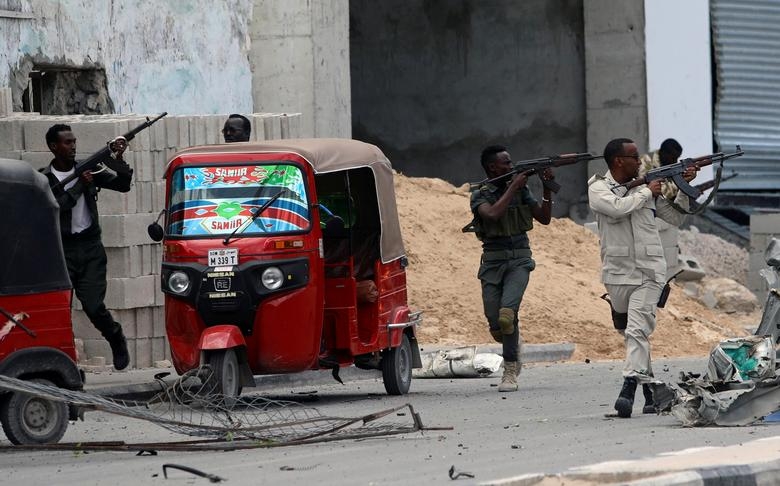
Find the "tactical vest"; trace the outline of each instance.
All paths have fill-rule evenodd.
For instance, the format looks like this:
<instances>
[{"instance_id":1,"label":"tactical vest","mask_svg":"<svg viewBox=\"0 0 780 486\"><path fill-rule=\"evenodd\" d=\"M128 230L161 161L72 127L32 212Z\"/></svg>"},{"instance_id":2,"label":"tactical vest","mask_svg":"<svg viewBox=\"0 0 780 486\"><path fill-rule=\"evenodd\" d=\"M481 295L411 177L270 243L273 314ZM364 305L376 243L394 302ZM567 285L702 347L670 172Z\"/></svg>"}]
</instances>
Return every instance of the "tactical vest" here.
<instances>
[{"instance_id":1,"label":"tactical vest","mask_svg":"<svg viewBox=\"0 0 780 486\"><path fill-rule=\"evenodd\" d=\"M497 220L484 220L476 213L470 225L480 241L487 239L508 237L529 231L533 228L533 216L531 206L520 204L514 204L519 201L519 196L516 195L510 206L501 218ZM483 186L480 190L491 205L496 203L497 199L493 193Z\"/></svg>"}]
</instances>

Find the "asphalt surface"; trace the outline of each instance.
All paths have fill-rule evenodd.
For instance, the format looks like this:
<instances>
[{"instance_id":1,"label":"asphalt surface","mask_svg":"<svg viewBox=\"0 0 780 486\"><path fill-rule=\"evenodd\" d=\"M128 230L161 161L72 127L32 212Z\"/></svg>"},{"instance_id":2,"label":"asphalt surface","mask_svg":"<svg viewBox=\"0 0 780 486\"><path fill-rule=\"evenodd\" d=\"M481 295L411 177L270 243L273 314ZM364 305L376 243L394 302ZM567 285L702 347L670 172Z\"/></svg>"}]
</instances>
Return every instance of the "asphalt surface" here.
<instances>
[{"instance_id":1,"label":"asphalt surface","mask_svg":"<svg viewBox=\"0 0 780 486\"><path fill-rule=\"evenodd\" d=\"M287 485L334 484L451 484L449 468L475 476L458 479L458 484L534 484L540 480L570 482L572 478L598 482L635 480L664 473L685 474L688 480L702 476L704 470L723 474L728 465L755 484L758 470L777 477L780 449L777 426L682 428L672 416L636 415L630 419L607 418L622 381L619 362L595 362L587 363L539 363L526 366L520 378L519 393L497 393L498 378L414 380L409 396L387 397L380 379L373 377L356 381L351 376L344 385L331 383L324 384L295 382L246 392L260 392L274 399L293 400L328 416L357 417L408 403L412 404L426 426L444 429L387 437L230 452L181 452L161 451L156 455L137 456L134 452L8 451L0 455L3 484L49 485L132 484L205 484L210 481L185 472L169 470L169 480L162 479L162 464L182 464L229 480L231 484L283 484ZM70 425L63 442L121 440L127 443L190 440L150 423L101 412L88 412L85 421ZM702 371L706 359L656 360L659 378L673 382L679 371ZM130 373L113 373L91 381L109 383L121 374L124 381ZM409 413L402 412L390 418L401 423L410 421ZM699 450L699 456L674 452L693 448ZM683 484L667 475L660 484ZM730 484L710 479L707 484Z\"/></svg>"},{"instance_id":2,"label":"asphalt surface","mask_svg":"<svg viewBox=\"0 0 780 486\"><path fill-rule=\"evenodd\" d=\"M86 373L85 389L91 390L102 395L118 399L131 400L139 400L148 399L178 377L173 368L144 368L118 372L108 368L104 371ZM334 383L331 371L325 370L278 375L255 376L256 388L260 390L268 388L317 384L322 385ZM570 358L575 348L573 343L551 343L547 344L527 344L522 347L522 359L524 363L538 363L564 361ZM360 380L381 378L380 371L364 370L349 367L340 369L341 380ZM481 353L492 353L501 354L501 347L487 346L476 349ZM434 352L444 348L437 346L427 346L421 349L421 353Z\"/></svg>"}]
</instances>

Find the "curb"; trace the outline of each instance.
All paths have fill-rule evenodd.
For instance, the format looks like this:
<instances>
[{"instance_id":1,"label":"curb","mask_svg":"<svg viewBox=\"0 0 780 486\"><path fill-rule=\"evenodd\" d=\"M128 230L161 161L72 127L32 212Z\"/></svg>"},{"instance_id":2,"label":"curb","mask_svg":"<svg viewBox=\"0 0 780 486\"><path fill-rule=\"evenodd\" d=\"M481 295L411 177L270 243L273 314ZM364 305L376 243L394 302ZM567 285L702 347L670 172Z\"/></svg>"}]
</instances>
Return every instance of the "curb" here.
<instances>
[{"instance_id":1,"label":"curb","mask_svg":"<svg viewBox=\"0 0 780 486\"><path fill-rule=\"evenodd\" d=\"M696 468L691 470L665 474L650 478L629 482L633 486L691 485L728 486L741 484L760 485L773 485L778 483L778 476L780 476L780 460L776 460L753 464L727 465L708 468Z\"/></svg>"},{"instance_id":2,"label":"curb","mask_svg":"<svg viewBox=\"0 0 780 486\"><path fill-rule=\"evenodd\" d=\"M542 484L546 486L562 486L567 484L590 485L603 485L618 484L626 486L724 486L745 485L758 486L778 484L778 476L780 476L780 459L761 463L729 465L704 468L695 468L672 472L657 471L656 473L623 471L624 472L586 474L578 473L544 474L530 474L478 483L481 486L532 486Z\"/></svg>"},{"instance_id":3,"label":"curb","mask_svg":"<svg viewBox=\"0 0 780 486\"><path fill-rule=\"evenodd\" d=\"M87 375L85 389L105 397L120 400L143 400L148 399L163 390L164 385L153 378L157 373L168 372L175 376L163 380L163 383L170 383L178 378L173 368L145 368L94 376ZM256 386L250 389L292 386L310 386L337 383L330 370L312 370L296 373L255 376ZM561 361L570 358L576 345L569 343L553 343L551 344L525 344L522 348L522 359L524 363ZM339 375L345 383L364 380L381 379L382 375L380 370L364 370L351 366L340 369ZM480 347L481 352L503 353L500 346ZM445 348L441 346L425 346L423 352Z\"/></svg>"},{"instance_id":4,"label":"curb","mask_svg":"<svg viewBox=\"0 0 780 486\"><path fill-rule=\"evenodd\" d=\"M758 486L778 484L780 475L780 459L746 464L729 464L706 467L696 467L692 465L691 469L671 470L630 470L631 464L624 465L627 469L599 472L567 472L556 474L534 473L477 483L481 486L533 486L543 484L547 486L562 486L567 484L590 485L612 485L617 484L635 486L720 486L747 485Z\"/></svg>"},{"instance_id":5,"label":"curb","mask_svg":"<svg viewBox=\"0 0 780 486\"><path fill-rule=\"evenodd\" d=\"M524 363L549 362L562 361L568 360L572 355L575 349L575 344L566 342L562 343L538 344L522 344L521 349L521 361ZM484 348L479 348L479 352L489 352L501 355L504 351L500 345L495 345Z\"/></svg>"}]
</instances>

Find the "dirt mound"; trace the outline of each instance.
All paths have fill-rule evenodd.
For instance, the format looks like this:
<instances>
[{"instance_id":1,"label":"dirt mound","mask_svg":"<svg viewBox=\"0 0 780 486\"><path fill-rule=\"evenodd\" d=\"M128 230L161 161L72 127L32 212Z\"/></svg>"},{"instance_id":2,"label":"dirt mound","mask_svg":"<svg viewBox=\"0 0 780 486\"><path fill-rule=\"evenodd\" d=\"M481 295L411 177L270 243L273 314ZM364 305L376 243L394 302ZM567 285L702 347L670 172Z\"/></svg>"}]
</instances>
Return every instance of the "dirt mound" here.
<instances>
[{"instance_id":1,"label":"dirt mound","mask_svg":"<svg viewBox=\"0 0 780 486\"><path fill-rule=\"evenodd\" d=\"M470 221L469 194L465 186L457 188L440 179L414 178L396 175L395 186L403 235L410 266L408 270L409 299L412 308L424 310L423 325L420 330L420 341L424 344L452 345L492 343L482 309L480 284L476 276L481 252L479 243L472 233L464 234L460 229ZM568 219L554 219L549 226L538 225L529 233L536 266L522 304L520 313L522 337L526 343L572 342L576 344L574 359L621 359L624 354L623 339L612 327L608 304L598 298L606 291L600 281L599 243L596 235ZM757 325L760 319L759 310L749 314L726 314L711 310L685 295L679 287L674 286L667 307L658 311L657 329L652 338L654 357L706 355L717 342L725 338L744 335L746 324Z\"/></svg>"}]
</instances>

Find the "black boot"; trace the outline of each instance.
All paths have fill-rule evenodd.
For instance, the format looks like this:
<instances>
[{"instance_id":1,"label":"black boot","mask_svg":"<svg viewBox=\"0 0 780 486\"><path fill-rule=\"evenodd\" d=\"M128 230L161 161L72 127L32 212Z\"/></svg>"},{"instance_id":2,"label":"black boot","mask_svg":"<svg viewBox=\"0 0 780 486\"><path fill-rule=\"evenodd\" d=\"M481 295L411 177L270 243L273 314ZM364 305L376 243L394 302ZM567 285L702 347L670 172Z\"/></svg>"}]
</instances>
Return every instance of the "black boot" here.
<instances>
[{"instance_id":1,"label":"black boot","mask_svg":"<svg viewBox=\"0 0 780 486\"><path fill-rule=\"evenodd\" d=\"M630 418L632 411L635 393L636 392L637 382L635 378L631 377L626 377L624 381L623 385L618 398L615 403L614 407L620 418Z\"/></svg>"},{"instance_id":2,"label":"black boot","mask_svg":"<svg viewBox=\"0 0 780 486\"><path fill-rule=\"evenodd\" d=\"M655 403L653 397L652 390L648 384L643 384L642 386L644 398L645 398L645 402L642 411L643 414L652 414L656 413L655 407Z\"/></svg>"},{"instance_id":3,"label":"black boot","mask_svg":"<svg viewBox=\"0 0 780 486\"><path fill-rule=\"evenodd\" d=\"M113 365L116 370L121 370L126 368L129 364L129 354L126 339L121 329L121 328L107 339L111 347L113 358Z\"/></svg>"}]
</instances>

